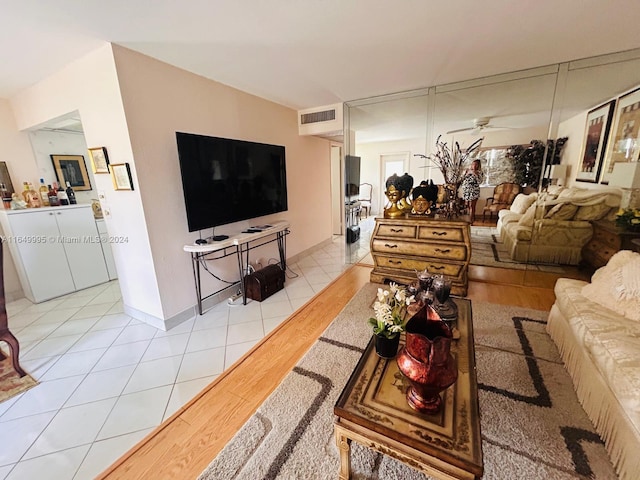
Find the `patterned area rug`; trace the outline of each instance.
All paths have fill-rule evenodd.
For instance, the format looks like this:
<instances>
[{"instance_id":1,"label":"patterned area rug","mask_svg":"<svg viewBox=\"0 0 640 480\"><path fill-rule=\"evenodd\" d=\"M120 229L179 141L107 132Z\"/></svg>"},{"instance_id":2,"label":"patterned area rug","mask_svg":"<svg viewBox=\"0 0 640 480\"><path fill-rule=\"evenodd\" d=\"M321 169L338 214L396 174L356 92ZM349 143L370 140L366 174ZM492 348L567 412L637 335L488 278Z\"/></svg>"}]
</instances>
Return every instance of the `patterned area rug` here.
<instances>
[{"instance_id":1,"label":"patterned area rug","mask_svg":"<svg viewBox=\"0 0 640 480\"><path fill-rule=\"evenodd\" d=\"M547 312L473 302L473 309L484 461L484 479L613 479L617 478L602 443L579 404L555 346L544 330ZM368 284L356 295L284 380L201 475L198 480L249 479L314 479L337 478L339 459L333 432L333 407L370 338L371 332L365 320L373 313L371 307L378 285ZM353 442L352 447L352 479L424 479L428 477L389 457L378 454Z\"/></svg>"},{"instance_id":2,"label":"patterned area rug","mask_svg":"<svg viewBox=\"0 0 640 480\"><path fill-rule=\"evenodd\" d=\"M523 270L528 269L554 273L565 273L565 269L559 265L528 264L512 260L506 248L500 239L496 227L478 226L471 226L471 234L472 252L470 264L476 265Z\"/></svg>"},{"instance_id":3,"label":"patterned area rug","mask_svg":"<svg viewBox=\"0 0 640 480\"><path fill-rule=\"evenodd\" d=\"M37 383L29 374L20 378L13 368L10 358L7 357L0 361L0 402L2 402L37 385Z\"/></svg>"}]
</instances>

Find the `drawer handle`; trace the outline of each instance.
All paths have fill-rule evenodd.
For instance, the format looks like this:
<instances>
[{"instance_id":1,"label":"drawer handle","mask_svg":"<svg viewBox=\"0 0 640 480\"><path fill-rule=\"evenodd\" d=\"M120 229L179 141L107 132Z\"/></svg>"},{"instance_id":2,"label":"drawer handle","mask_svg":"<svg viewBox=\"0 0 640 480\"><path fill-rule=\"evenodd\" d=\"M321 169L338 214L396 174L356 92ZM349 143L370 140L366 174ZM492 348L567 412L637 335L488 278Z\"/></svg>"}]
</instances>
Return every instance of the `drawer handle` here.
<instances>
[{"instance_id":1,"label":"drawer handle","mask_svg":"<svg viewBox=\"0 0 640 480\"><path fill-rule=\"evenodd\" d=\"M445 254L450 253L451 250L449 249L444 249L436 248L434 252L441 253Z\"/></svg>"},{"instance_id":2,"label":"drawer handle","mask_svg":"<svg viewBox=\"0 0 640 480\"><path fill-rule=\"evenodd\" d=\"M394 260L396 261L392 260L388 260L389 265L390 264L397 265L401 265L402 263L402 261Z\"/></svg>"},{"instance_id":3,"label":"drawer handle","mask_svg":"<svg viewBox=\"0 0 640 480\"><path fill-rule=\"evenodd\" d=\"M393 245L386 243L385 242L385 247L390 248L398 248L398 245L394 244Z\"/></svg>"},{"instance_id":4,"label":"drawer handle","mask_svg":"<svg viewBox=\"0 0 640 480\"><path fill-rule=\"evenodd\" d=\"M403 229L401 228L397 229L393 228L390 228L390 231L394 233L402 233L403 231Z\"/></svg>"},{"instance_id":5,"label":"drawer handle","mask_svg":"<svg viewBox=\"0 0 640 480\"><path fill-rule=\"evenodd\" d=\"M442 270L446 268L443 266L437 266L431 265L429 266L431 270Z\"/></svg>"},{"instance_id":6,"label":"drawer handle","mask_svg":"<svg viewBox=\"0 0 640 480\"><path fill-rule=\"evenodd\" d=\"M446 236L447 234L446 230L445 232L438 232L434 231L433 230L432 235L439 236Z\"/></svg>"}]
</instances>

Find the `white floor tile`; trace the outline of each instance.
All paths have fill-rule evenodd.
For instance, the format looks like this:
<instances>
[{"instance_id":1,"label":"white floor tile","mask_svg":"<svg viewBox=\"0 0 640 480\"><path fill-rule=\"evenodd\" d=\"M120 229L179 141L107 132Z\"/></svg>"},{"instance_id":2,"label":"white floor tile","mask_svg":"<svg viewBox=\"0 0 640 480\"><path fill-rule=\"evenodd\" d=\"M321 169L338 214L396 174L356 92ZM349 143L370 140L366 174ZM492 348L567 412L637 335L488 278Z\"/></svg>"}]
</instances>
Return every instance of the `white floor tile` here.
<instances>
[{"instance_id":1,"label":"white floor tile","mask_svg":"<svg viewBox=\"0 0 640 480\"><path fill-rule=\"evenodd\" d=\"M22 461L11 471L6 480L46 479L65 480L72 480L90 445L86 445L28 460Z\"/></svg>"},{"instance_id":2,"label":"white floor tile","mask_svg":"<svg viewBox=\"0 0 640 480\"><path fill-rule=\"evenodd\" d=\"M139 324L135 325L125 326L121 333L115 341L113 345L121 345L134 342L153 339L158 330L158 329L152 326L145 324Z\"/></svg>"},{"instance_id":3,"label":"white floor tile","mask_svg":"<svg viewBox=\"0 0 640 480\"><path fill-rule=\"evenodd\" d=\"M261 312L260 303L256 301L248 301L247 305L242 305L241 299L236 306L235 304L229 311L229 324L235 324L256 321L261 319Z\"/></svg>"},{"instance_id":4,"label":"white floor tile","mask_svg":"<svg viewBox=\"0 0 640 480\"><path fill-rule=\"evenodd\" d=\"M100 440L134 432L144 429L154 427L160 424L170 397L172 386L161 387L125 395L120 397L100 432L96 440Z\"/></svg>"},{"instance_id":5,"label":"white floor tile","mask_svg":"<svg viewBox=\"0 0 640 480\"><path fill-rule=\"evenodd\" d=\"M97 305L90 305L82 307L78 312L74 314L72 318L77 319L99 316L106 314L109 309L114 305L112 304L101 304Z\"/></svg>"},{"instance_id":6,"label":"white floor tile","mask_svg":"<svg viewBox=\"0 0 640 480\"><path fill-rule=\"evenodd\" d=\"M73 480L90 480L95 478L112 464L114 460L121 456L134 446L154 429L145 429L136 432L111 438L93 443L82 464L78 470Z\"/></svg>"},{"instance_id":7,"label":"white floor tile","mask_svg":"<svg viewBox=\"0 0 640 480\"><path fill-rule=\"evenodd\" d=\"M232 325L229 324L227 336L227 345L231 345L246 342L258 340L264 336L264 332L262 320Z\"/></svg>"},{"instance_id":8,"label":"white floor tile","mask_svg":"<svg viewBox=\"0 0 640 480\"><path fill-rule=\"evenodd\" d=\"M68 353L63 356L58 358L54 365L40 378L44 381L73 376L86 374L90 372L97 362L107 350L106 348L102 348L74 353Z\"/></svg>"},{"instance_id":9,"label":"white floor tile","mask_svg":"<svg viewBox=\"0 0 640 480\"><path fill-rule=\"evenodd\" d=\"M50 357L41 357L33 359L21 359L20 362L22 368L36 380L40 381L44 380L44 376L48 373L49 369L52 368L63 355L58 355Z\"/></svg>"},{"instance_id":10,"label":"white floor tile","mask_svg":"<svg viewBox=\"0 0 640 480\"><path fill-rule=\"evenodd\" d=\"M55 309L42 315L38 318L37 323L58 323L66 321L70 318L80 310L80 308L66 308L62 309Z\"/></svg>"},{"instance_id":11,"label":"white floor tile","mask_svg":"<svg viewBox=\"0 0 640 480\"><path fill-rule=\"evenodd\" d=\"M53 410L52 412L42 413L26 417L0 423L3 441L0 450L0 465L4 465L17 462L31 446L33 443L57 413Z\"/></svg>"},{"instance_id":12,"label":"white floor tile","mask_svg":"<svg viewBox=\"0 0 640 480\"><path fill-rule=\"evenodd\" d=\"M0 466L0 480L4 480L15 465L16 464L11 464L4 466Z\"/></svg>"},{"instance_id":13,"label":"white floor tile","mask_svg":"<svg viewBox=\"0 0 640 480\"><path fill-rule=\"evenodd\" d=\"M70 350L80 339L83 335L69 335L69 336L50 338L46 338L30 349L24 354L24 359L32 359L42 357L49 357L62 354Z\"/></svg>"},{"instance_id":14,"label":"white floor tile","mask_svg":"<svg viewBox=\"0 0 640 480\"><path fill-rule=\"evenodd\" d=\"M56 415L26 453L23 459L28 459L83 445L92 443L117 400L117 397L104 400L62 409Z\"/></svg>"},{"instance_id":15,"label":"white floor tile","mask_svg":"<svg viewBox=\"0 0 640 480\"><path fill-rule=\"evenodd\" d=\"M193 319L182 323L171 329L167 331L157 329L154 338L161 338L176 335L187 333L191 332L193 328L195 320Z\"/></svg>"},{"instance_id":16,"label":"white floor tile","mask_svg":"<svg viewBox=\"0 0 640 480\"><path fill-rule=\"evenodd\" d=\"M189 340L190 334L185 333L183 334L155 338L150 341L149 345L142 358L141 361L148 361L160 358L185 354L186 346Z\"/></svg>"},{"instance_id":17,"label":"white floor tile","mask_svg":"<svg viewBox=\"0 0 640 480\"><path fill-rule=\"evenodd\" d=\"M186 352L191 352L218 347L224 347L227 339L227 326L223 326L204 330L199 330L191 334L186 348Z\"/></svg>"},{"instance_id":18,"label":"white floor tile","mask_svg":"<svg viewBox=\"0 0 640 480\"><path fill-rule=\"evenodd\" d=\"M164 416L163 421L167 419L198 394L218 376L205 377L185 382L176 383L173 388L168 406Z\"/></svg>"},{"instance_id":19,"label":"white floor tile","mask_svg":"<svg viewBox=\"0 0 640 480\"><path fill-rule=\"evenodd\" d=\"M95 325L99 319L99 317L89 317L89 318L78 320L70 320L65 322L60 326L53 331L49 336L49 338L78 334L83 334L90 330L93 325Z\"/></svg>"},{"instance_id":20,"label":"white floor tile","mask_svg":"<svg viewBox=\"0 0 640 480\"><path fill-rule=\"evenodd\" d=\"M176 382L182 382L215 375L222 373L224 369L224 356L225 348L215 348L185 354L183 360Z\"/></svg>"},{"instance_id":21,"label":"white floor tile","mask_svg":"<svg viewBox=\"0 0 640 480\"><path fill-rule=\"evenodd\" d=\"M277 317L267 318L263 319L263 324L265 335L268 335L272 330L278 326L290 316L287 315Z\"/></svg>"},{"instance_id":22,"label":"white floor tile","mask_svg":"<svg viewBox=\"0 0 640 480\"><path fill-rule=\"evenodd\" d=\"M127 326L133 318L123 313L117 313L115 314L107 314L101 317L97 323L90 329L93 331L98 330L102 330L114 328L119 328Z\"/></svg>"},{"instance_id":23,"label":"white floor tile","mask_svg":"<svg viewBox=\"0 0 640 480\"><path fill-rule=\"evenodd\" d=\"M313 289L311 287L306 281L304 284L300 284L292 286L285 287L285 289L289 299L292 300L302 298L307 298L314 295Z\"/></svg>"},{"instance_id":24,"label":"white floor tile","mask_svg":"<svg viewBox=\"0 0 640 480\"><path fill-rule=\"evenodd\" d=\"M16 338L18 339L20 343L25 342L40 341L50 335L55 330L60 327L61 323L56 324L32 324L15 333ZM13 328L11 325L11 329L13 332Z\"/></svg>"},{"instance_id":25,"label":"white floor tile","mask_svg":"<svg viewBox=\"0 0 640 480\"><path fill-rule=\"evenodd\" d=\"M117 301L119 302L114 303L112 307L110 307L108 311L105 313L109 314L124 313L124 310L122 301Z\"/></svg>"},{"instance_id":26,"label":"white floor tile","mask_svg":"<svg viewBox=\"0 0 640 480\"><path fill-rule=\"evenodd\" d=\"M123 390L135 368L135 364L127 366L91 373L86 376L75 391L65 403L65 407L70 407L120 396Z\"/></svg>"},{"instance_id":27,"label":"white floor tile","mask_svg":"<svg viewBox=\"0 0 640 480\"><path fill-rule=\"evenodd\" d=\"M288 298L285 296L283 301L272 303L264 303L261 305L262 315L263 319L275 317L279 317L285 315L290 315L294 311Z\"/></svg>"},{"instance_id":28,"label":"white floor tile","mask_svg":"<svg viewBox=\"0 0 640 480\"><path fill-rule=\"evenodd\" d=\"M60 409L85 377L81 376L72 377L44 382L25 392L17 402L4 413L0 420L3 421Z\"/></svg>"},{"instance_id":29,"label":"white floor tile","mask_svg":"<svg viewBox=\"0 0 640 480\"><path fill-rule=\"evenodd\" d=\"M139 363L130 378L123 392L125 394L136 392L167 385L173 385L177 377L182 361L182 355L172 357L162 358L146 362Z\"/></svg>"},{"instance_id":30,"label":"white floor tile","mask_svg":"<svg viewBox=\"0 0 640 480\"><path fill-rule=\"evenodd\" d=\"M229 309L222 310L211 310L207 312L201 316L197 316L194 323L192 331L196 331L210 328L226 326L229 320Z\"/></svg>"},{"instance_id":31,"label":"white floor tile","mask_svg":"<svg viewBox=\"0 0 640 480\"><path fill-rule=\"evenodd\" d=\"M134 365L138 363L146 351L151 341L152 340L146 340L128 344L111 346L104 354L94 367L93 371L97 371L129 365Z\"/></svg>"},{"instance_id":32,"label":"white floor tile","mask_svg":"<svg viewBox=\"0 0 640 480\"><path fill-rule=\"evenodd\" d=\"M69 353L73 353L92 349L108 347L112 344L121 332L123 328L116 328L114 329L95 331L91 331L81 336L81 338L69 349Z\"/></svg>"}]
</instances>

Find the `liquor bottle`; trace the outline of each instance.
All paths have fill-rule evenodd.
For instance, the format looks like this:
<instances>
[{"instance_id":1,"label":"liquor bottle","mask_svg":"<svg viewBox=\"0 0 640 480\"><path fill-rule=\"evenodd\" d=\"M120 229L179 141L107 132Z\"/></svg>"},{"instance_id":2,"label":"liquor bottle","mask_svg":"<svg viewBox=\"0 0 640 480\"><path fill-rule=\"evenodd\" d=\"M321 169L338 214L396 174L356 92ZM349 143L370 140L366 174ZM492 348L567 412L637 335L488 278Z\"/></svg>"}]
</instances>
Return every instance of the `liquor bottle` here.
<instances>
[{"instance_id":1,"label":"liquor bottle","mask_svg":"<svg viewBox=\"0 0 640 480\"><path fill-rule=\"evenodd\" d=\"M35 191L35 190L30 182L28 184L29 189L28 192L28 197L27 206L30 208L40 208L42 205L41 198L39 192Z\"/></svg>"},{"instance_id":2,"label":"liquor bottle","mask_svg":"<svg viewBox=\"0 0 640 480\"><path fill-rule=\"evenodd\" d=\"M70 204L75 205L73 204L77 204L75 193L71 186L69 181L66 182L67 187L66 190L66 194L68 198Z\"/></svg>"},{"instance_id":3,"label":"liquor bottle","mask_svg":"<svg viewBox=\"0 0 640 480\"><path fill-rule=\"evenodd\" d=\"M23 187L22 196L25 202L28 204L29 200L29 183L25 181L24 183L23 181Z\"/></svg>"},{"instance_id":4,"label":"liquor bottle","mask_svg":"<svg viewBox=\"0 0 640 480\"><path fill-rule=\"evenodd\" d=\"M50 204L50 206L58 206L60 205L58 199L57 194L54 188L50 185L48 185L49 189L48 193L48 197Z\"/></svg>"},{"instance_id":5,"label":"liquor bottle","mask_svg":"<svg viewBox=\"0 0 640 480\"><path fill-rule=\"evenodd\" d=\"M49 190L45 184L43 178L40 178L40 184L39 193L41 200L42 206L50 206L48 195Z\"/></svg>"},{"instance_id":6,"label":"liquor bottle","mask_svg":"<svg viewBox=\"0 0 640 480\"><path fill-rule=\"evenodd\" d=\"M56 186L56 192L59 203L62 207L64 205L69 205L69 199L62 185L58 186Z\"/></svg>"}]
</instances>

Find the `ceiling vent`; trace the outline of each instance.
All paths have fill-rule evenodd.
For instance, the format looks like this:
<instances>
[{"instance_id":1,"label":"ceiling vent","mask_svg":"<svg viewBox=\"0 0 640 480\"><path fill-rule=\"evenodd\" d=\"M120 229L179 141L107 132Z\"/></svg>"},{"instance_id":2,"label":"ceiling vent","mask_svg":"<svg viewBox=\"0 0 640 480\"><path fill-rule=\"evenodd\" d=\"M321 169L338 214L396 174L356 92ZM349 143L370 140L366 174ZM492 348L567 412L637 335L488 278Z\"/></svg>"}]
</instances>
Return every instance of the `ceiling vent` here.
<instances>
[{"instance_id":1,"label":"ceiling vent","mask_svg":"<svg viewBox=\"0 0 640 480\"><path fill-rule=\"evenodd\" d=\"M328 136L342 135L343 129L343 104L336 104L312 108L298 111L298 117L299 135L305 135Z\"/></svg>"}]
</instances>

